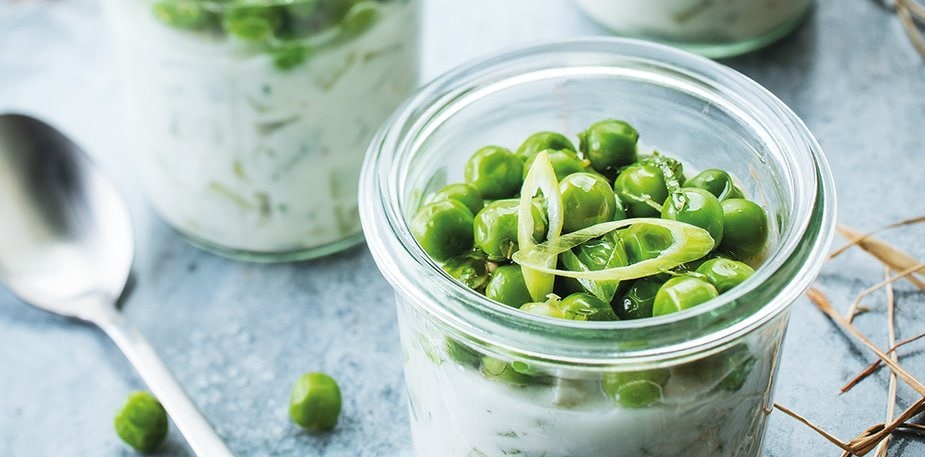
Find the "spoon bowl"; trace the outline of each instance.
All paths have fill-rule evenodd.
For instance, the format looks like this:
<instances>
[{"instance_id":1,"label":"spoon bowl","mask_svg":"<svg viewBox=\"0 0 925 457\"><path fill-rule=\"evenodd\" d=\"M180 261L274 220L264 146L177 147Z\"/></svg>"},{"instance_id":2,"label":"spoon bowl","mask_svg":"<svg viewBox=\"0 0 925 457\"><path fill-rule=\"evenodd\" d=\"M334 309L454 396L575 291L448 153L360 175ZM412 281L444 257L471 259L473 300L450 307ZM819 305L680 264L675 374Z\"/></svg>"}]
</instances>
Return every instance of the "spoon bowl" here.
<instances>
[{"instance_id":1,"label":"spoon bowl","mask_svg":"<svg viewBox=\"0 0 925 457\"><path fill-rule=\"evenodd\" d=\"M131 222L128 211L117 190L80 150L78 146L48 124L28 116L11 114L0 117L0 215L4 215L4 236L0 237L0 277L12 292L32 305L62 315L92 320L96 302L114 303L123 290L131 268L134 250Z\"/></svg>"},{"instance_id":2,"label":"spoon bowl","mask_svg":"<svg viewBox=\"0 0 925 457\"><path fill-rule=\"evenodd\" d=\"M134 250L133 229L128 211L117 189L94 165L78 146L48 124L28 116L17 114L0 114L0 227L4 228L0 241L0 281L12 292L33 306L65 316L78 318L95 324L107 333L124 353L162 404L195 453L203 457L231 457L231 453L199 410L195 406L145 339L117 310L116 303L124 288L131 269Z\"/></svg>"}]
</instances>

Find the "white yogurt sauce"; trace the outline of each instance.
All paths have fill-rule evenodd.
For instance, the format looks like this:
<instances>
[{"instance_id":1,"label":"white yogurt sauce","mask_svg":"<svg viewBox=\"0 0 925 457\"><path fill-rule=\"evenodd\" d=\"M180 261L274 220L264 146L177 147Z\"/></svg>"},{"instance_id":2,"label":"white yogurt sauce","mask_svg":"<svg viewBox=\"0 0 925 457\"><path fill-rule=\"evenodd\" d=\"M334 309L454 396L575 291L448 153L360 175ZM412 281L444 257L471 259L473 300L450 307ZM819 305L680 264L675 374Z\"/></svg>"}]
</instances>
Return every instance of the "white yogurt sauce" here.
<instances>
[{"instance_id":1,"label":"white yogurt sauce","mask_svg":"<svg viewBox=\"0 0 925 457\"><path fill-rule=\"evenodd\" d=\"M574 0L586 13L602 24L622 34L641 36L682 43L723 43L740 41L762 36L796 19L810 7L812 0Z\"/></svg>"},{"instance_id":2,"label":"white yogurt sauce","mask_svg":"<svg viewBox=\"0 0 925 457\"><path fill-rule=\"evenodd\" d=\"M118 32L133 130L126 142L138 148L138 170L154 208L172 225L193 238L228 249L261 253L294 252L322 246L356 235L360 231L356 198L359 169L368 144L380 124L417 84L417 2L382 3L375 26L354 39L314 51L304 63L286 71L275 68L268 53L249 51L246 45L229 38L179 31L155 20L146 1L110 0L108 11Z\"/></svg>"},{"instance_id":3,"label":"white yogurt sauce","mask_svg":"<svg viewBox=\"0 0 925 457\"><path fill-rule=\"evenodd\" d=\"M645 408L622 408L602 392L600 380L586 374L584 380L556 379L556 385L515 386L487 378L475 368L459 365L440 351L442 336L419 334L419 316L409 316L406 309L400 311L403 346L406 352L405 377L410 397L412 433L416 456L477 457L608 457L753 457L759 455L767 413L770 379L773 372L777 345L772 343L762 350L750 349L758 357L740 388L734 391L715 389L715 384L692 378L675 369L664 389L663 399ZM756 337L751 343L769 343Z\"/></svg>"}]
</instances>

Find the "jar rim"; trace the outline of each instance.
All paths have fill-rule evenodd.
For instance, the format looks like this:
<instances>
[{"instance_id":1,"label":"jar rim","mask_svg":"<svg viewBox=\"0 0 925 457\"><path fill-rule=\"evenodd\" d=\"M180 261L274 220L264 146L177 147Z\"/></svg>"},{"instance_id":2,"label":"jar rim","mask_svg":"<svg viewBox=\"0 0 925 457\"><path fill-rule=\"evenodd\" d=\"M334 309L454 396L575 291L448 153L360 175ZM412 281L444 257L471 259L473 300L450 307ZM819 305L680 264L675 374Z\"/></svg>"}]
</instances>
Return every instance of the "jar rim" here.
<instances>
[{"instance_id":1,"label":"jar rim","mask_svg":"<svg viewBox=\"0 0 925 457\"><path fill-rule=\"evenodd\" d=\"M361 219L371 252L383 274L400 294L463 337L526 357L583 365L650 361L700 352L706 348L726 344L750 332L787 309L807 289L821 267L834 233L834 182L822 151L802 121L780 100L746 76L705 58L659 44L624 38L584 38L557 41L509 51L460 66L424 86L394 113L372 142L361 174L360 205ZM555 68L588 71L619 67L576 65L563 56L597 53L621 59L660 73L659 77L703 84L699 89L694 83L688 90L714 90L742 115L757 120L765 130L763 140L787 143L779 152L789 160L781 162L792 175L790 183L796 193L788 227L783 228L780 242L748 281L710 301L683 312L640 320L605 322L572 321L531 315L491 300L453 280L424 252L411 235L403 205L406 163L438 118L463 97L491 95L490 84L524 75L499 73L527 60L558 55ZM678 340L666 339L657 344L622 341L601 341L601 337L633 330L654 335L674 331L682 326L703 328L697 338ZM472 94L479 83L486 94Z\"/></svg>"}]
</instances>

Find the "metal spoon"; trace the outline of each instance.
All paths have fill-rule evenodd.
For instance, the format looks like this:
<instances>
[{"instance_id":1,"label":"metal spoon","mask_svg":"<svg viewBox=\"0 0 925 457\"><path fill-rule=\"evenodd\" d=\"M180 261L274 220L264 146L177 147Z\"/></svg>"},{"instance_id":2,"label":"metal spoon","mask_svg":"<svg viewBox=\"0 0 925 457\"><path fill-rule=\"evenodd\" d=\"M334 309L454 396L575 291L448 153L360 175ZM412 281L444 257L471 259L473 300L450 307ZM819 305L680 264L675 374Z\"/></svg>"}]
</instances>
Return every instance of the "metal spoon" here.
<instances>
[{"instance_id":1,"label":"metal spoon","mask_svg":"<svg viewBox=\"0 0 925 457\"><path fill-rule=\"evenodd\" d=\"M164 407L195 453L204 457L228 457L232 454L139 332L119 313L115 304L125 285L131 268L134 249L133 231L128 211L117 190L76 145L52 127L38 120L24 115L0 114L0 219L3 233L0 237L0 279L13 293L34 306L60 315L77 318L97 325L109 335L127 357Z\"/></svg>"}]
</instances>

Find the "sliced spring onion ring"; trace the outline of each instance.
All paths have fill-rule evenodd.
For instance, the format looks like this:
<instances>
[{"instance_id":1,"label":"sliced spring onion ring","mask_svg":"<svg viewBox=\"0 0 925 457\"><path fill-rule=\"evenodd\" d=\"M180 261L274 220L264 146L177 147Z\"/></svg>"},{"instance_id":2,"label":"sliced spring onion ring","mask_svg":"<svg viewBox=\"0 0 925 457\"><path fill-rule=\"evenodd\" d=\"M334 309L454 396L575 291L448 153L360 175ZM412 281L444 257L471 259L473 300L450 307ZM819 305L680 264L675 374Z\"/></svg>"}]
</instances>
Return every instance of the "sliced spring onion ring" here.
<instances>
[{"instance_id":1,"label":"sliced spring onion ring","mask_svg":"<svg viewBox=\"0 0 925 457\"><path fill-rule=\"evenodd\" d=\"M663 211L663 205L655 201L650 198L624 192L617 192L617 194L620 198L624 200L628 200L639 203L645 204L659 212Z\"/></svg>"},{"instance_id":2,"label":"sliced spring onion ring","mask_svg":"<svg viewBox=\"0 0 925 457\"><path fill-rule=\"evenodd\" d=\"M554 243L558 240L562 230L564 213L562 199L554 169L546 151L537 154L525 178L521 191L518 218L518 250L533 250L537 245L533 239L534 223L532 210L533 200L539 190L546 202L547 220L547 234L546 243ZM553 289L555 276L521 264L525 283L532 299L537 302L542 302ZM546 255L536 264L540 267L547 269L554 269L556 265L557 255Z\"/></svg>"},{"instance_id":3,"label":"sliced spring onion ring","mask_svg":"<svg viewBox=\"0 0 925 457\"><path fill-rule=\"evenodd\" d=\"M524 271L531 270L551 275L598 281L625 280L651 276L700 258L708 254L716 243L706 230L686 223L672 220L652 218L632 218L619 221L601 223L545 242L521 249L513 255L512 260L521 265ZM673 243L656 257L625 266L593 271L581 271L559 270L554 267L558 255L590 240L614 231L635 224L649 224L667 229L672 233Z\"/></svg>"}]
</instances>

